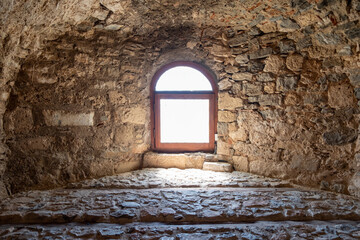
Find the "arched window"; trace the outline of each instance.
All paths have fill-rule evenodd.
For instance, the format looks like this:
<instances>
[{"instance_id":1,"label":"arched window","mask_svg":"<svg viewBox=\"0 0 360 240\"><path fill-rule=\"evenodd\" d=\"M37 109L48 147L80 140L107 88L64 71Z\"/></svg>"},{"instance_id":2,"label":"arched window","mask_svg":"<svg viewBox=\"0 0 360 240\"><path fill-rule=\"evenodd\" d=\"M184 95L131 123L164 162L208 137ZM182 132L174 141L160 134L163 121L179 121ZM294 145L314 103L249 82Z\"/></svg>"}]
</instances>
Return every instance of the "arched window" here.
<instances>
[{"instance_id":1,"label":"arched window","mask_svg":"<svg viewBox=\"0 0 360 240\"><path fill-rule=\"evenodd\" d=\"M164 66L154 74L151 86L152 128L152 147L155 151L166 152L190 152L199 151L210 152L214 150L215 142L215 132L217 121L217 89L214 76L209 71L199 64L191 62L174 62Z\"/></svg>"}]
</instances>

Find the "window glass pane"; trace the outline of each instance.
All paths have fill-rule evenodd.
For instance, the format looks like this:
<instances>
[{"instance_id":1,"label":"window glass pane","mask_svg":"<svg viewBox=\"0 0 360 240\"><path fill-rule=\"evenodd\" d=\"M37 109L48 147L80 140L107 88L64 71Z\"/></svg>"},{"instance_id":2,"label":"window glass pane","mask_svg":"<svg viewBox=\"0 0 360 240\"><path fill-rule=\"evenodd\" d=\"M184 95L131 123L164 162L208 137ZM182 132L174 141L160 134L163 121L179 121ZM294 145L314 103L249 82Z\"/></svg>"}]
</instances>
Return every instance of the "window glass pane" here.
<instances>
[{"instance_id":1,"label":"window glass pane","mask_svg":"<svg viewBox=\"0 0 360 240\"><path fill-rule=\"evenodd\" d=\"M208 79L199 71L193 68L189 67L182 66L178 66L170 69L163 73L157 82L155 89L157 91L212 91L211 85Z\"/></svg>"},{"instance_id":2,"label":"window glass pane","mask_svg":"<svg viewBox=\"0 0 360 240\"><path fill-rule=\"evenodd\" d=\"M209 99L160 99L160 143L209 143Z\"/></svg>"}]
</instances>

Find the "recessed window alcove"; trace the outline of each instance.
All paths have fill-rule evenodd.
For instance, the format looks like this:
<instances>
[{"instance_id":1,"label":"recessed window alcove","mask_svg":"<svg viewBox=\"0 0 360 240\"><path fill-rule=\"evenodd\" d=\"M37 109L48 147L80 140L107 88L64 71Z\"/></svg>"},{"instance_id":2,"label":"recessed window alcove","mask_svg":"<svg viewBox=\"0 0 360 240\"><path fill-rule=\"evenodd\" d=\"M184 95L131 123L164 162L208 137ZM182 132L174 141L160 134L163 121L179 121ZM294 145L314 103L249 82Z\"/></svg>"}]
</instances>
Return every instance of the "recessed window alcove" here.
<instances>
[{"instance_id":1,"label":"recessed window alcove","mask_svg":"<svg viewBox=\"0 0 360 240\"><path fill-rule=\"evenodd\" d=\"M162 67L156 72L152 80L151 89L151 102L152 146L152 150L159 152L193 152L197 151L208 152L213 152L215 147L215 135L217 119L217 89L214 75L202 65L192 62L173 62Z\"/></svg>"}]
</instances>

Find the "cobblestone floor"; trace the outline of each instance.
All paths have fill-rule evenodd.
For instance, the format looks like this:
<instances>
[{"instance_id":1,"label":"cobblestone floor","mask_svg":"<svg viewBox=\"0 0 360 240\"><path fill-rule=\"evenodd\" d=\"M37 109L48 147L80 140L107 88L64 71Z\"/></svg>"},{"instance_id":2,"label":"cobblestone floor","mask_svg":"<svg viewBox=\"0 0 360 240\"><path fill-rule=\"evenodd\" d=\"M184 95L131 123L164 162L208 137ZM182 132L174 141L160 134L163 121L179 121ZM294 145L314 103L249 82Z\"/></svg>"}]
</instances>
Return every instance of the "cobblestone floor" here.
<instances>
[{"instance_id":1,"label":"cobblestone floor","mask_svg":"<svg viewBox=\"0 0 360 240\"><path fill-rule=\"evenodd\" d=\"M186 170L170 169L147 169L110 177L70 184L67 188L44 191L31 191L17 194L0 202L0 239L7 239L134 239L360 239L360 200L350 196L321 191L310 190L293 187L287 182L239 172L223 173L190 169Z\"/></svg>"}]
</instances>

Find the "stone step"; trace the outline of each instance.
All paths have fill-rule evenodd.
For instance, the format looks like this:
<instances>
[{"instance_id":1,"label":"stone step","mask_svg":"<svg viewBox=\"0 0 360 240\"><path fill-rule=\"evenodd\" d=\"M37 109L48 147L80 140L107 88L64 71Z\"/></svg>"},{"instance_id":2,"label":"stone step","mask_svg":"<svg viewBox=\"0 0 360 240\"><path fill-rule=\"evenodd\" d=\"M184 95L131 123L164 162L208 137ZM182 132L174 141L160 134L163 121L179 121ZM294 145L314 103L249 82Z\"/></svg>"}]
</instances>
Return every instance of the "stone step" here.
<instances>
[{"instance_id":1,"label":"stone step","mask_svg":"<svg viewBox=\"0 0 360 240\"><path fill-rule=\"evenodd\" d=\"M218 172L232 172L233 170L233 166L231 164L223 162L204 162L203 166L203 170L213 171Z\"/></svg>"},{"instance_id":2,"label":"stone step","mask_svg":"<svg viewBox=\"0 0 360 240\"><path fill-rule=\"evenodd\" d=\"M198 188L225 187L229 188L236 187L244 188L248 187L253 188L266 188L270 187L274 188L289 187L293 187L288 181L258 176L253 174L235 171L231 173L205 171L198 169L185 169L185 170L174 168L167 169L155 168L146 168L146 169L124 173L118 175L105 177L98 179L85 180L81 182L69 184L66 188L73 189L87 189L91 188L102 189L109 189L113 188L120 189L138 189L161 188L187 188L191 187Z\"/></svg>"},{"instance_id":3,"label":"stone step","mask_svg":"<svg viewBox=\"0 0 360 240\"><path fill-rule=\"evenodd\" d=\"M179 225L172 225L156 223L154 224L128 224L124 225L99 223L91 224L84 224L72 223L68 224L34 225L0 225L0 238L3 239L121 239L125 240L130 239L154 239L171 240L176 239L185 240L194 239L198 240L207 239L277 239L360 239L360 222L352 221L332 221L326 222L322 221L300 222L292 222L288 221L282 222L269 222L259 221L261 222L238 224L219 224L215 225L211 224Z\"/></svg>"},{"instance_id":4,"label":"stone step","mask_svg":"<svg viewBox=\"0 0 360 240\"><path fill-rule=\"evenodd\" d=\"M48 191L32 191L15 195L14 197L3 200L0 204L0 224L40 224L77 222L82 223L90 222L115 223L150 222L179 223L222 223L231 222L235 223L259 221L298 221L321 220L360 220L360 201L354 197L327 192L281 188L261 188L257 189L243 188L193 189L141 189L137 190L119 189L98 190L94 189L60 189Z\"/></svg>"}]
</instances>

